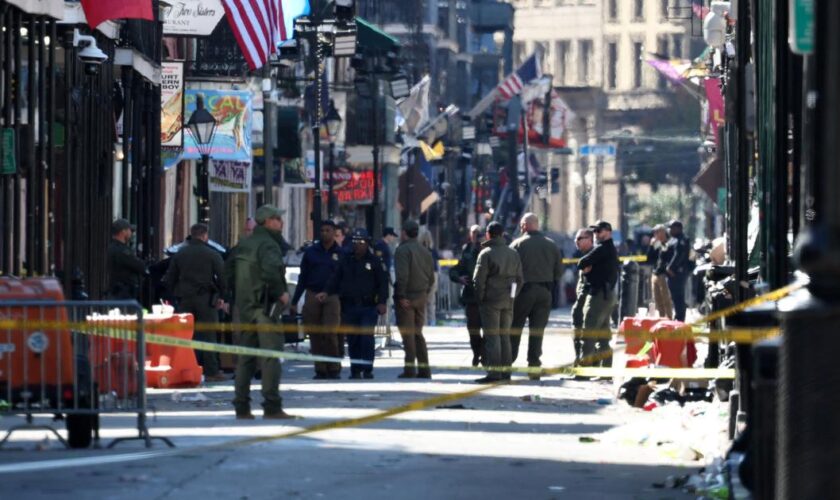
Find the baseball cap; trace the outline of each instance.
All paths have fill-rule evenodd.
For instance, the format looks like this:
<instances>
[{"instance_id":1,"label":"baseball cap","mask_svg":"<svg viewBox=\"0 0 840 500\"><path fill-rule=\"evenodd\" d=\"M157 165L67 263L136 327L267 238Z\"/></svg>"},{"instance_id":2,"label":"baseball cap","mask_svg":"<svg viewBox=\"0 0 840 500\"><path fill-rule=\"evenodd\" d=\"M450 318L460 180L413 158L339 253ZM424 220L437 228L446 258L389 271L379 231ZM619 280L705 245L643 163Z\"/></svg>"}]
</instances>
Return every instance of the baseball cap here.
<instances>
[{"instance_id":1,"label":"baseball cap","mask_svg":"<svg viewBox=\"0 0 840 500\"><path fill-rule=\"evenodd\" d=\"M385 227L383 231L383 237L390 236L398 237L398 235L395 231L393 227Z\"/></svg>"},{"instance_id":2,"label":"baseball cap","mask_svg":"<svg viewBox=\"0 0 840 500\"><path fill-rule=\"evenodd\" d=\"M128 220L120 218L113 221L111 227L111 234L115 235L126 229L130 229L135 232L136 226L132 225Z\"/></svg>"},{"instance_id":3,"label":"baseball cap","mask_svg":"<svg viewBox=\"0 0 840 500\"><path fill-rule=\"evenodd\" d=\"M272 205L263 205L257 209L255 219L258 224L264 224L266 220L273 218L278 218L282 217L285 212L285 210L280 209Z\"/></svg>"},{"instance_id":4,"label":"baseball cap","mask_svg":"<svg viewBox=\"0 0 840 500\"><path fill-rule=\"evenodd\" d=\"M402 228L403 230L408 231L419 231L419 225L416 221L412 220L408 220L403 223Z\"/></svg>"},{"instance_id":5,"label":"baseball cap","mask_svg":"<svg viewBox=\"0 0 840 500\"><path fill-rule=\"evenodd\" d=\"M602 220L599 220L589 227L594 231L605 230L612 231L612 227L610 223L606 221Z\"/></svg>"},{"instance_id":6,"label":"baseball cap","mask_svg":"<svg viewBox=\"0 0 840 500\"><path fill-rule=\"evenodd\" d=\"M369 234L366 229L362 228L358 228L353 231L351 238L352 242L369 242L370 238Z\"/></svg>"},{"instance_id":7,"label":"baseball cap","mask_svg":"<svg viewBox=\"0 0 840 500\"><path fill-rule=\"evenodd\" d=\"M334 228L338 228L338 225L333 220L329 219L324 219L322 220L321 221L320 226L330 226Z\"/></svg>"}]
</instances>

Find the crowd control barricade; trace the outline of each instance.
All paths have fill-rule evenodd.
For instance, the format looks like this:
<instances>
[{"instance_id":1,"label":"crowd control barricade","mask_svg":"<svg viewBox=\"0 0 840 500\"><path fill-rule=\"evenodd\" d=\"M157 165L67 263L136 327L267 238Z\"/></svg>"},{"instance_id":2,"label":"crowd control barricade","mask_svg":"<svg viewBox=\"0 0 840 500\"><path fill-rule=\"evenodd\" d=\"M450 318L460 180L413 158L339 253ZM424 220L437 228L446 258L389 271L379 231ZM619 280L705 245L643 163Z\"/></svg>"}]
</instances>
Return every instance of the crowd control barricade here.
<instances>
[{"instance_id":1,"label":"crowd control barricade","mask_svg":"<svg viewBox=\"0 0 840 500\"><path fill-rule=\"evenodd\" d=\"M112 440L108 448L122 441L140 439L150 448L152 439L161 439L169 445L174 446L167 438L151 438L146 421L146 399L144 318L142 309L136 301L64 301L42 300L0 300L0 415L21 415L26 423L9 428L0 445L4 445L15 431L37 429L51 431L66 447L83 448L99 442L99 416L106 413L135 413L137 436ZM36 425L34 419L36 415L56 416L65 420L67 431L66 441L53 426Z\"/></svg>"}]
</instances>

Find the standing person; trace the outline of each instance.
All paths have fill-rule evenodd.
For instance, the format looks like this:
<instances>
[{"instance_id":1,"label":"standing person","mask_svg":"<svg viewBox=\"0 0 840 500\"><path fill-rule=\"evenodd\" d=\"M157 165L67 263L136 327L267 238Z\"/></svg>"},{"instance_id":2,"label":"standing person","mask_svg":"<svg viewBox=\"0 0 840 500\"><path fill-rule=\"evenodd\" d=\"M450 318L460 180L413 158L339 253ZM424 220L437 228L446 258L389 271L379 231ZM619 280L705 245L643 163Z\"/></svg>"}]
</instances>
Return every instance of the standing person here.
<instances>
[{"instance_id":1,"label":"standing person","mask_svg":"<svg viewBox=\"0 0 840 500\"><path fill-rule=\"evenodd\" d=\"M619 263L617 251L612 238L612 228L610 223L599 220L591 227L598 244L578 262L578 267L583 273L585 282L584 287L586 295L583 311L584 330L587 336L583 343L584 364L594 364L590 358L594 355L598 355L597 365L611 365L607 353L610 349L610 318L617 301L615 289L618 278Z\"/></svg>"},{"instance_id":2,"label":"standing person","mask_svg":"<svg viewBox=\"0 0 840 500\"><path fill-rule=\"evenodd\" d=\"M436 313L437 297L439 274L439 255L434 246L432 235L428 230L423 230L418 237L418 241L431 253L434 265L434 281L432 289L427 298L426 321L426 326L436 326Z\"/></svg>"},{"instance_id":3,"label":"standing person","mask_svg":"<svg viewBox=\"0 0 840 500\"><path fill-rule=\"evenodd\" d=\"M194 340L214 343L218 342L217 331L206 330L206 325L217 323L219 319L218 312L224 305L221 297L225 294L224 265L221 255L206 243L209 239L208 226L199 223L192 226L190 230L190 238L173 257L163 281L166 286L178 300L177 304L179 312L192 314L196 323L205 326L194 333ZM212 382L227 380L225 375L221 373L217 353L198 350L195 355L204 372L205 381Z\"/></svg>"},{"instance_id":4,"label":"standing person","mask_svg":"<svg viewBox=\"0 0 840 500\"><path fill-rule=\"evenodd\" d=\"M389 273L392 266L392 256L391 247L399 237L393 227L386 227L383 231L383 237L374 244L374 254L382 260L386 267Z\"/></svg>"},{"instance_id":5,"label":"standing person","mask_svg":"<svg viewBox=\"0 0 840 500\"><path fill-rule=\"evenodd\" d=\"M457 264L450 269L449 274L450 280L463 285L460 298L461 305L465 308L465 314L471 349L473 354L472 367L478 366L482 361L484 349L481 334L481 321L478 303L472 279L477 261L478 255L481 250L481 227L474 224L470 229L469 240L462 248L460 258Z\"/></svg>"},{"instance_id":6,"label":"standing person","mask_svg":"<svg viewBox=\"0 0 840 500\"><path fill-rule=\"evenodd\" d=\"M556 284L561 280L563 271L560 251L555 242L539 231L539 219L536 214L526 213L522 218L520 224L522 235L509 246L519 254L524 282L521 291L515 299L510 341L511 345L511 363L516 362L522 333L526 320L529 324L529 332L527 361L530 368L540 367L544 332L547 325L552 306L552 294ZM540 373L530 373L528 377L532 380L540 380Z\"/></svg>"},{"instance_id":7,"label":"standing person","mask_svg":"<svg viewBox=\"0 0 840 500\"><path fill-rule=\"evenodd\" d=\"M571 313L574 333L575 366L579 366L584 356L584 342L585 338L582 331L584 325L583 321L584 317L583 313L587 295L585 289L586 280L582 270L578 270L576 290L576 299L573 305ZM575 238L576 250L572 257L579 259L591 251L594 245L594 234L592 230L588 228L582 228L577 231Z\"/></svg>"},{"instance_id":8,"label":"standing person","mask_svg":"<svg viewBox=\"0 0 840 500\"><path fill-rule=\"evenodd\" d=\"M653 232L654 239L648 254L648 261L652 264L653 268L651 282L655 307L660 317L672 319L674 314L671 293L668 286L667 264L670 262L673 251L672 247L668 246L668 236L666 226L659 224L654 227Z\"/></svg>"},{"instance_id":9,"label":"standing person","mask_svg":"<svg viewBox=\"0 0 840 500\"><path fill-rule=\"evenodd\" d=\"M336 271L329 280L326 292L341 301L342 326L347 327L347 339L349 355L351 359L351 372L350 379L372 379L375 350L374 330L379 316L386 313L389 281L385 266L381 259L372 253L370 247L370 237L365 229L359 228L354 231L352 238L354 253L350 255L344 255L339 262ZM357 363L356 360L363 360L369 363Z\"/></svg>"},{"instance_id":10,"label":"standing person","mask_svg":"<svg viewBox=\"0 0 840 500\"><path fill-rule=\"evenodd\" d=\"M337 296L326 294L327 284L338 268L340 258L343 254L335 238L336 225L332 220L323 220L320 227L320 240L316 241L306 249L301 260L299 280L291 304L291 314L297 315L297 304L305 291L306 296L302 311L304 329L309 331L311 350L312 355L332 357L340 357L338 330L341 320L341 306ZM315 361L315 380L332 379L340 379L341 362L333 362Z\"/></svg>"},{"instance_id":11,"label":"standing person","mask_svg":"<svg viewBox=\"0 0 840 500\"><path fill-rule=\"evenodd\" d=\"M671 238L668 243L668 248L671 254L665 269L669 288L674 308L674 319L678 321L685 321L686 309L686 283L691 272L690 263L690 249L688 240L683 233L683 224L678 220L672 220L668 225Z\"/></svg>"},{"instance_id":12,"label":"standing person","mask_svg":"<svg viewBox=\"0 0 840 500\"><path fill-rule=\"evenodd\" d=\"M235 288L235 298L242 324L273 325L281 309L289 303L282 246L283 211L271 205L264 205L256 211L257 226L251 236L240 241L234 254L228 259L225 271L227 282ZM261 362L261 378L264 414L264 419L284 419L295 418L283 411L279 388L281 369L278 358L262 357ZM250 407L250 384L257 368L257 356L238 355L237 360L234 405L237 419L254 419ZM284 345L284 336L274 331L245 331L240 334L240 346L281 351Z\"/></svg>"},{"instance_id":13,"label":"standing person","mask_svg":"<svg viewBox=\"0 0 840 500\"><path fill-rule=\"evenodd\" d=\"M521 288L523 282L522 267L519 254L510 248L503 237L503 226L497 222L491 222L487 228L487 240L482 244L483 248L478 256L473 279L479 305L484 336L485 355L484 364L488 369L487 375L475 381L478 383L488 383L510 378L510 373L503 369L511 366L510 329L513 317L514 298Z\"/></svg>"},{"instance_id":14,"label":"standing person","mask_svg":"<svg viewBox=\"0 0 840 500\"><path fill-rule=\"evenodd\" d=\"M111 239L107 251L107 257L109 273L109 283L107 295L108 300L139 300L141 280L146 271L145 264L135 253L129 245L135 228L126 219L116 219L111 226Z\"/></svg>"},{"instance_id":15,"label":"standing person","mask_svg":"<svg viewBox=\"0 0 840 500\"><path fill-rule=\"evenodd\" d=\"M423 333L428 295L431 293L434 283L434 265L432 254L417 241L419 226L417 222L409 220L404 223L401 234L402 242L396 250L394 256L396 279L394 297L396 304L397 321L405 352L405 367L399 378L431 378L431 373L426 343Z\"/></svg>"}]
</instances>

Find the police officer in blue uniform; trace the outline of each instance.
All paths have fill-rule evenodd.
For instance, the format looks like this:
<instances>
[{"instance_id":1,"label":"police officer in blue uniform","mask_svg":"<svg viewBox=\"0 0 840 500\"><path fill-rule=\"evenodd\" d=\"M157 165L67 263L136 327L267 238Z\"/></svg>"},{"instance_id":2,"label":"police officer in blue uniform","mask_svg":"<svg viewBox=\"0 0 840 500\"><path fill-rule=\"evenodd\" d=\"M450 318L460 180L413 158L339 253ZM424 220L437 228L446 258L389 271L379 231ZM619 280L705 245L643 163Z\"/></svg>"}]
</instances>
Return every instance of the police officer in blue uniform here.
<instances>
[{"instance_id":1,"label":"police officer in blue uniform","mask_svg":"<svg viewBox=\"0 0 840 500\"><path fill-rule=\"evenodd\" d=\"M399 237L393 227L386 227L383 231L383 236L381 240L377 241L374 245L374 254L382 260L386 267L386 270L390 272L392 264L392 257L391 246Z\"/></svg>"},{"instance_id":2,"label":"police officer in blue uniform","mask_svg":"<svg viewBox=\"0 0 840 500\"><path fill-rule=\"evenodd\" d=\"M337 269L343 253L335 238L336 224L330 220L323 220L320 229L320 240L316 241L305 250L300 265L301 271L292 301L291 312L297 314L296 305L305 291L306 297L302 312L304 329L309 331L312 355L334 357L341 357L338 331L341 319L341 309L338 297L327 294L327 284ZM315 361L315 380L340 379L341 362L331 362Z\"/></svg>"},{"instance_id":3,"label":"police officer in blue uniform","mask_svg":"<svg viewBox=\"0 0 840 500\"><path fill-rule=\"evenodd\" d=\"M386 314L386 303L388 296L388 279L385 267L381 259L374 255L370 248L370 238L366 230L361 228L355 230L352 235L353 253L342 257L335 273L330 279L327 287L328 293L339 297L341 305L342 323L347 331L348 350L351 360L364 360L370 363L351 363L351 379L373 379L373 363L375 351L374 331L379 315Z\"/></svg>"}]
</instances>

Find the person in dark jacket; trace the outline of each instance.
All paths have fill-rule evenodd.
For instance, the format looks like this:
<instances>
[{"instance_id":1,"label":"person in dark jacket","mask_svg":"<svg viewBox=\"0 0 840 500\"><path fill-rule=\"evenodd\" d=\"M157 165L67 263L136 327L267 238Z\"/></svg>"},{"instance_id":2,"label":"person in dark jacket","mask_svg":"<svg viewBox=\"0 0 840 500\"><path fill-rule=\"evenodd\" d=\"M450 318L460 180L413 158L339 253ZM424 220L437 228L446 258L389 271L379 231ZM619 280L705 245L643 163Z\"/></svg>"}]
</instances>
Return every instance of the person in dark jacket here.
<instances>
[{"instance_id":1,"label":"person in dark jacket","mask_svg":"<svg viewBox=\"0 0 840 500\"><path fill-rule=\"evenodd\" d=\"M311 350L312 355L332 357L340 357L338 330L341 320L341 307L337 296L325 293L329 279L334 275L339 265L339 261L343 254L335 238L336 224L330 220L323 220L320 229L320 240L316 241L305 250L300 265L300 275L291 304L291 315L297 315L297 304L304 292L307 292L302 312L304 329L309 331ZM314 363L316 380L340 378L341 363L317 361Z\"/></svg>"},{"instance_id":2,"label":"person in dark jacket","mask_svg":"<svg viewBox=\"0 0 840 500\"><path fill-rule=\"evenodd\" d=\"M481 250L481 227L474 224L470 229L469 240L462 248L460 258L457 264L450 269L449 276L451 281L463 285L459 302L464 306L468 333L469 333L470 345L473 355L472 366L479 366L483 357L483 340L481 334L481 323L479 307L472 278L477 261L478 255Z\"/></svg>"},{"instance_id":3,"label":"person in dark jacket","mask_svg":"<svg viewBox=\"0 0 840 500\"><path fill-rule=\"evenodd\" d=\"M335 272L329 280L326 292L341 301L342 325L348 329L346 335L351 363L351 372L350 379L372 379L375 350L374 330L379 316L387 313L388 286L389 282L384 263L370 251L370 238L366 230L361 228L355 230L352 236L354 252L341 258ZM359 359L368 363L357 363Z\"/></svg>"},{"instance_id":4,"label":"person in dark jacket","mask_svg":"<svg viewBox=\"0 0 840 500\"><path fill-rule=\"evenodd\" d=\"M574 337L573 341L575 353L575 366L579 365L584 356L584 344L585 338L582 333L583 329L583 321L584 317L583 313L587 295L585 289L585 278L582 271L578 269L578 276L576 288L576 299L573 305L571 314L574 331ZM583 228L577 231L575 238L576 250L572 258L579 259L590 252L594 245L594 234L592 230L588 228Z\"/></svg>"},{"instance_id":5,"label":"person in dark jacket","mask_svg":"<svg viewBox=\"0 0 840 500\"><path fill-rule=\"evenodd\" d=\"M375 243L373 248L374 254L382 260L386 267L389 273L392 266L392 257L391 246L397 241L399 237L393 227L386 227L383 231L383 237Z\"/></svg>"},{"instance_id":6,"label":"person in dark jacket","mask_svg":"<svg viewBox=\"0 0 840 500\"><path fill-rule=\"evenodd\" d=\"M683 224L677 220L672 220L668 225L671 238L668 243L668 248L671 253L670 258L666 266L665 271L668 277L668 287L671 293L674 309L674 319L678 321L685 321L686 309L686 283L691 272L690 261L690 246L688 240L683 233Z\"/></svg>"},{"instance_id":7,"label":"person in dark jacket","mask_svg":"<svg viewBox=\"0 0 840 500\"><path fill-rule=\"evenodd\" d=\"M617 301L615 289L619 273L618 253L612 239L612 228L609 222L599 220L591 227L598 244L578 262L578 267L584 274L584 291L586 295L583 311L584 332L585 336L583 350L583 364L609 365L610 336L610 318Z\"/></svg>"},{"instance_id":8,"label":"person in dark jacket","mask_svg":"<svg viewBox=\"0 0 840 500\"><path fill-rule=\"evenodd\" d=\"M112 222L111 233L112 238L107 249L107 259L110 279L107 294L108 300L139 300L140 286L142 278L146 272L145 264L135 253L128 244L134 232L134 227L126 219L118 219Z\"/></svg>"},{"instance_id":9,"label":"person in dark jacket","mask_svg":"<svg viewBox=\"0 0 840 500\"><path fill-rule=\"evenodd\" d=\"M164 280L165 286L177 297L177 308L179 312L192 314L196 324L203 325L194 334L194 340L214 343L218 342L218 332L207 329L206 325L217 323L219 318L217 310L223 307L222 297L225 293L224 272L224 264L220 253L207 245L209 237L208 228L205 224L194 224L190 230L190 239L172 258ZM220 371L217 353L205 351L196 351L197 360L204 370L204 374L206 382L216 382L228 379Z\"/></svg>"}]
</instances>

